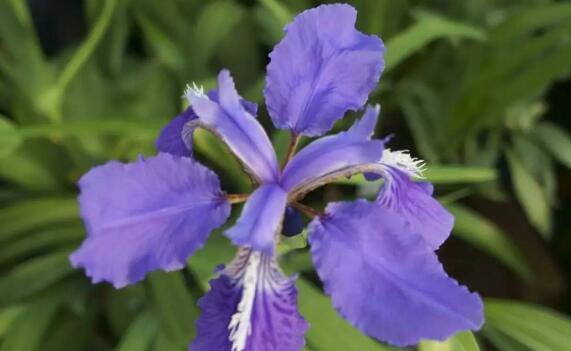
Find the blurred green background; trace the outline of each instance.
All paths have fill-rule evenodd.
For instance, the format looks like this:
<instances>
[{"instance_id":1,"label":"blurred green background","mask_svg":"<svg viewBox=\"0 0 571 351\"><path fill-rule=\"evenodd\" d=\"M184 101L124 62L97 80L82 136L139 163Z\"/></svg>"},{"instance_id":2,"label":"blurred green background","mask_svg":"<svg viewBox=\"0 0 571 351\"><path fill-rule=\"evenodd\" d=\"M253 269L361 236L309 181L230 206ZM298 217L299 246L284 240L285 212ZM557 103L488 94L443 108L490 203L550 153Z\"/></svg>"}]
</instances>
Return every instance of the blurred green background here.
<instances>
[{"instance_id":1,"label":"blurred green background","mask_svg":"<svg viewBox=\"0 0 571 351\"><path fill-rule=\"evenodd\" d=\"M131 160L141 153L151 155L160 127L184 108L181 97L185 84L193 81L212 88L216 73L225 66L233 72L240 92L248 99L263 104L262 89L268 53L282 35L282 27L297 13L322 2L306 0L210 0L0 0L0 351L111 350L184 350L195 334L194 325L198 312L195 302L204 292L215 265L230 260L235 249L217 232L182 272L154 273L138 285L118 291L106 284L91 285L83 272L71 269L67 257L85 236L75 199L77 178L91 167L111 159ZM542 0L420 1L350 0L359 11L358 26L364 32L381 35L387 47L385 74L370 100L383 103L382 119L376 135L396 134L391 147L408 149L428 162L427 178L436 184L437 194L457 218L454 234L438 253L449 273L485 297L487 323L481 332L461 334L444 343L422 342L420 351L458 350L547 351L571 351L571 136L571 2ZM285 241L280 248L281 262L288 272L299 272L300 308L311 325L305 351L371 351L396 350L367 338L338 317L321 291L302 235ZM199 133L195 141L199 159L217 171L228 192L248 192L249 183L222 144L205 133ZM373 195L378 184L367 184L359 177L317 190L306 201L320 208L327 201ZM263 108L260 117L281 156L288 136L274 130ZM335 125L343 129L354 116Z\"/></svg>"}]
</instances>

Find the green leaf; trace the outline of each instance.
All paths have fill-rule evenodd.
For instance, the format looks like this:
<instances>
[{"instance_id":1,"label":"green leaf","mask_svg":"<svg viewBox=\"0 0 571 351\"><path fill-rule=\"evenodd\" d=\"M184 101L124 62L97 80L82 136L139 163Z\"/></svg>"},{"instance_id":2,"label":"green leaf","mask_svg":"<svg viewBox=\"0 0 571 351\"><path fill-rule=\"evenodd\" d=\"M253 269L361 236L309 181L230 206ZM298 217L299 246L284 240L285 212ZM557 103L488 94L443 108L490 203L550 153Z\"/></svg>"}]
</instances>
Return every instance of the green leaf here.
<instances>
[{"instance_id":1,"label":"green leaf","mask_svg":"<svg viewBox=\"0 0 571 351\"><path fill-rule=\"evenodd\" d=\"M132 324L122 338L119 345L116 349L118 351L145 351L149 349L155 339L158 326L156 321L150 311L144 311Z\"/></svg>"},{"instance_id":2,"label":"green leaf","mask_svg":"<svg viewBox=\"0 0 571 351\"><path fill-rule=\"evenodd\" d=\"M200 65L203 71L207 69L207 64L212 58L216 50L227 36L231 34L232 29L241 21L245 14L244 9L238 4L232 1L215 1L206 5L195 20L192 33L193 37L193 42L196 46L193 56L196 65Z\"/></svg>"},{"instance_id":3,"label":"green leaf","mask_svg":"<svg viewBox=\"0 0 571 351\"><path fill-rule=\"evenodd\" d=\"M43 350L43 340L57 315L57 313L63 304L67 303L75 296L79 295L84 287L83 283L76 280L67 282L59 285L42 295L33 299L30 303L23 305L23 309L10 326L8 330L1 346L0 351L35 351Z\"/></svg>"},{"instance_id":4,"label":"green leaf","mask_svg":"<svg viewBox=\"0 0 571 351\"><path fill-rule=\"evenodd\" d=\"M551 216L547 200L543 191L540 185L517 157L513 151L507 150L506 154L509 166L515 193L532 225L534 225L544 237L548 237L551 226Z\"/></svg>"},{"instance_id":5,"label":"green leaf","mask_svg":"<svg viewBox=\"0 0 571 351\"><path fill-rule=\"evenodd\" d=\"M531 271L525 259L515 244L510 241L505 233L491 221L472 210L459 204L447 206L449 210L455 217L455 224L453 233L460 238L468 242L494 257L523 278L530 279L532 275Z\"/></svg>"},{"instance_id":6,"label":"green leaf","mask_svg":"<svg viewBox=\"0 0 571 351\"><path fill-rule=\"evenodd\" d=\"M189 292L185 285L182 275L178 272L162 273L164 272L155 272L150 274L148 280L154 306L156 312L160 317L160 327L171 336L174 344L181 348L186 347L189 342L195 335L194 322L198 317L199 312L193 297Z\"/></svg>"},{"instance_id":7,"label":"green leaf","mask_svg":"<svg viewBox=\"0 0 571 351\"><path fill-rule=\"evenodd\" d=\"M477 167L454 165L430 165L424 173L425 180L429 181L435 184L446 184L469 183L480 183L494 181L497 177L497 172L494 168ZM380 186L382 184L382 180L373 182L367 180L361 175L357 175L348 179L344 178L336 180L336 183L351 185L363 185L376 184Z\"/></svg>"},{"instance_id":8,"label":"green leaf","mask_svg":"<svg viewBox=\"0 0 571 351\"><path fill-rule=\"evenodd\" d=\"M571 137L561 128L549 122L543 122L536 126L532 131L533 134L538 140L556 159L567 167L571 169Z\"/></svg>"},{"instance_id":9,"label":"green leaf","mask_svg":"<svg viewBox=\"0 0 571 351\"><path fill-rule=\"evenodd\" d=\"M3 223L0 227L0 243L26 231L49 224L72 220L78 218L78 206L75 198L61 197L48 197L22 201L0 209L0 223Z\"/></svg>"},{"instance_id":10,"label":"green leaf","mask_svg":"<svg viewBox=\"0 0 571 351\"><path fill-rule=\"evenodd\" d=\"M534 351L558 351L565 350L570 346L571 326L571 320L565 316L551 310L538 306L504 300L487 299L485 305L487 328L491 328L507 335L518 342Z\"/></svg>"},{"instance_id":11,"label":"green leaf","mask_svg":"<svg viewBox=\"0 0 571 351\"><path fill-rule=\"evenodd\" d=\"M443 342L431 341L424 341L419 344L419 351L480 351L480 349L473 334L470 332L463 332L455 335Z\"/></svg>"},{"instance_id":12,"label":"green leaf","mask_svg":"<svg viewBox=\"0 0 571 351\"><path fill-rule=\"evenodd\" d=\"M50 251L54 249L78 243L84 236L83 224L78 223L72 224L59 224L52 228L48 228L42 227L24 236L21 236L17 239L0 246L0 264L22 257L30 256L38 253Z\"/></svg>"},{"instance_id":13,"label":"green leaf","mask_svg":"<svg viewBox=\"0 0 571 351\"><path fill-rule=\"evenodd\" d=\"M302 315L308 320L310 327L306 335L309 345L317 351L345 351L349 350L370 351L382 351L387 349L381 344L366 336L343 320L332 307L330 299L325 296L315 287L309 282L304 279L298 279L296 283L299 291L299 307Z\"/></svg>"},{"instance_id":14,"label":"green leaf","mask_svg":"<svg viewBox=\"0 0 571 351\"><path fill-rule=\"evenodd\" d=\"M18 130L23 138L35 138L42 137L47 138L51 137L72 136L78 137L103 135L110 134L117 134L134 135L145 138L155 138L158 134L164 124L164 120L140 122L142 121L131 121L118 118L106 118L108 117L90 120L76 121L67 121L56 124L38 124L29 126L21 127Z\"/></svg>"},{"instance_id":15,"label":"green leaf","mask_svg":"<svg viewBox=\"0 0 571 351\"><path fill-rule=\"evenodd\" d=\"M22 306L17 305L13 305L6 308L0 310L0 339L2 339L13 322L24 312L25 308Z\"/></svg>"},{"instance_id":16,"label":"green leaf","mask_svg":"<svg viewBox=\"0 0 571 351\"><path fill-rule=\"evenodd\" d=\"M61 121L61 109L62 97L70 83L75 77L91 56L103 36L111 21L117 4L117 0L105 0L103 8L99 17L93 28L87 37L82 43L78 50L73 55L59 76L56 84L43 94L39 96L38 106L54 121Z\"/></svg>"},{"instance_id":17,"label":"green leaf","mask_svg":"<svg viewBox=\"0 0 571 351\"><path fill-rule=\"evenodd\" d=\"M428 181L437 184L470 183L480 183L493 181L497 179L497 170L493 168L452 165L429 165L424 173L424 175Z\"/></svg>"},{"instance_id":18,"label":"green leaf","mask_svg":"<svg viewBox=\"0 0 571 351\"><path fill-rule=\"evenodd\" d=\"M390 70L404 60L423 48L431 42L440 38L465 38L479 40L485 40L485 34L480 28L456 21L451 20L439 15L422 12L417 15L418 19L416 23L404 31L393 37L387 43L387 49L385 59L386 66L385 70Z\"/></svg>"},{"instance_id":19,"label":"green leaf","mask_svg":"<svg viewBox=\"0 0 571 351\"><path fill-rule=\"evenodd\" d=\"M0 115L0 158L10 154L13 151L18 148L22 141L22 139L16 128L7 118Z\"/></svg>"},{"instance_id":20,"label":"green leaf","mask_svg":"<svg viewBox=\"0 0 571 351\"><path fill-rule=\"evenodd\" d=\"M15 267L0 278L0 291L3 291L0 295L0 307L28 297L43 290L73 272L73 269L69 262L69 257L70 251L66 251L51 253L29 260Z\"/></svg>"}]
</instances>

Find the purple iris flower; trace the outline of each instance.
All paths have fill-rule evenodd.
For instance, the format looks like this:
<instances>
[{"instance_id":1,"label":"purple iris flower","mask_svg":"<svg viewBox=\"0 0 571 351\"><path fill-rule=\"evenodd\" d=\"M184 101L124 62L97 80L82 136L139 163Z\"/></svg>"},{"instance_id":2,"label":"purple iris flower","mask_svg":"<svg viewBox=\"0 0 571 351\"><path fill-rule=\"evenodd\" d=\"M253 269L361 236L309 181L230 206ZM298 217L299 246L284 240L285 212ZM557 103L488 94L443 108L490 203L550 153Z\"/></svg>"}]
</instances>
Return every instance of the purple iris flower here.
<instances>
[{"instance_id":1,"label":"purple iris flower","mask_svg":"<svg viewBox=\"0 0 571 351\"><path fill-rule=\"evenodd\" d=\"M355 29L356 11L348 5L335 4L321 6L301 13L285 28L286 34L270 55L264 94L269 113L276 128L291 130L292 142L284 167L280 166L269 138L256 118L257 106L239 97L229 71L219 73L217 89L207 94L196 88L189 88L185 94L191 106L164 128L157 142L158 155L126 164L114 161L90 170L79 182L81 213L87 228L87 238L70 259L74 267L83 267L94 283L106 281L118 288L141 281L148 272L159 269L169 271L184 268L189 256L204 245L210 232L223 225L229 216L232 202L247 201L236 224L224 233L238 248L234 261L218 271L209 291L198 303L203 312L197 323L197 336L190 346L192 351L296 351L302 349L308 325L297 310L297 293L293 279L286 276L277 264L276 251L285 217L285 235L293 235L301 229L300 213L314 218L308 228L311 252L316 269L334 306L343 317L366 334L394 345L412 345L424 338L442 340L461 330L478 329L483 323L482 299L446 275L435 253L451 232L454 218L432 196L432 185L413 181L422 173L422 163L405 152L384 149L385 140L371 139L379 112L379 106L367 106L362 116L348 131L322 137L348 111L363 108L383 69L383 43L378 37L365 35ZM238 158L258 188L247 197L222 192L218 177L192 158L192 135L195 128L206 128L219 137ZM306 193L337 178L351 176L359 173L383 177L384 183L376 199L331 203L322 213L299 203ZM295 145L300 136L322 136L294 155Z\"/></svg>"}]
</instances>

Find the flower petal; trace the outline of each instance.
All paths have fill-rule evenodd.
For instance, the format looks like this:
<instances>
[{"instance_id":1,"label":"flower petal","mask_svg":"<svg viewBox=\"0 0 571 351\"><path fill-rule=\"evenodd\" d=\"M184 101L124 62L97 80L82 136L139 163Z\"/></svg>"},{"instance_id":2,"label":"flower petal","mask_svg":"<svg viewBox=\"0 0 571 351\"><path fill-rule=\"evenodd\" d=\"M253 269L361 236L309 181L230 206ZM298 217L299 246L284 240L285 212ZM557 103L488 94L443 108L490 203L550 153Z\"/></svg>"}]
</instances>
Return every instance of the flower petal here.
<instances>
[{"instance_id":1,"label":"flower petal","mask_svg":"<svg viewBox=\"0 0 571 351\"><path fill-rule=\"evenodd\" d=\"M197 336L190 347L190 351L279 351L299 351L305 344L304 335L309 326L297 311L297 292L292 278L287 278L277 265L274 257L242 248L230 265L221 272L218 278L211 281L211 290L197 302L202 312L197 322Z\"/></svg>"},{"instance_id":2,"label":"flower petal","mask_svg":"<svg viewBox=\"0 0 571 351\"><path fill-rule=\"evenodd\" d=\"M362 118L353 125L348 131L320 138L301 150L289 163L284 170L281 180L282 185L287 191L296 192L300 186L311 187L310 183L322 184L330 174L344 169L362 164L376 162L381 158L384 143L380 140L369 140L378 117L379 106L373 107L369 106Z\"/></svg>"},{"instance_id":3,"label":"flower petal","mask_svg":"<svg viewBox=\"0 0 571 351\"><path fill-rule=\"evenodd\" d=\"M461 330L480 328L483 322L483 306L480 298L447 276L433 251L418 234L413 231L398 214L377 204L362 200L352 203L337 203L329 205L325 215L314 220L310 226L310 237L311 251L317 271L324 284L326 293L331 295L333 304L342 316L366 334L398 346L412 345L425 338L442 340Z\"/></svg>"},{"instance_id":4,"label":"flower petal","mask_svg":"<svg viewBox=\"0 0 571 351\"><path fill-rule=\"evenodd\" d=\"M224 223L230 212L230 206L221 192L218 178L214 173L190 158L159 154L158 156L126 164L113 161L93 169L83 176L79 182L81 192L79 199L81 214L87 228L87 237L81 247L69 257L74 267L83 267L94 282L108 281L118 288L134 283L144 278L146 273L158 269L169 271L182 268L191 254L203 245L209 233Z\"/></svg>"},{"instance_id":5,"label":"flower petal","mask_svg":"<svg viewBox=\"0 0 571 351\"><path fill-rule=\"evenodd\" d=\"M183 156L190 157L192 154L192 138L195 127L189 126L189 122L198 118L190 106L182 113L176 117L163 128L156 142L156 147L159 152L168 153L179 156ZM255 116L257 112L257 104L242 99L241 104L247 112ZM218 101L217 92L213 90L207 93L209 98L216 102Z\"/></svg>"},{"instance_id":6,"label":"flower petal","mask_svg":"<svg viewBox=\"0 0 571 351\"><path fill-rule=\"evenodd\" d=\"M287 192L278 185L274 184L266 184L258 188L250 197L246 203L242 213L235 226L226 231L225 234L238 246L246 245L251 247L256 250L262 251L268 254L272 254L274 250L276 236L280 230L286 206L287 196Z\"/></svg>"},{"instance_id":7,"label":"flower petal","mask_svg":"<svg viewBox=\"0 0 571 351\"><path fill-rule=\"evenodd\" d=\"M377 36L367 36L355 29L356 13L354 8L345 4L325 5L305 11L296 17L285 29L286 35L276 46L270 55L271 61L267 68L266 86L264 92L269 113L276 127L283 129L289 129L298 134L314 136L321 135L328 131L336 120L342 117L346 111L359 109L364 105L369 94L377 84L384 66L383 55L384 49L382 41Z\"/></svg>"},{"instance_id":8,"label":"flower petal","mask_svg":"<svg viewBox=\"0 0 571 351\"><path fill-rule=\"evenodd\" d=\"M300 212L296 209L290 206L289 205L286 209L285 215L283 220L282 231L282 235L289 237L294 236L299 234L303 231L304 225L304 221L302 216Z\"/></svg>"},{"instance_id":9,"label":"flower petal","mask_svg":"<svg viewBox=\"0 0 571 351\"><path fill-rule=\"evenodd\" d=\"M383 175L385 182L377 198L378 202L400 214L405 219L415 232L421 234L430 246L435 250L447 239L451 232L454 224L454 216L444 208L432 195L433 187L429 182L417 183L411 180L408 174L392 166L386 166Z\"/></svg>"},{"instance_id":10,"label":"flower petal","mask_svg":"<svg viewBox=\"0 0 571 351\"><path fill-rule=\"evenodd\" d=\"M183 132L187 123L194 119L198 118L192 109L189 106L185 111L176 117L163 128L156 142L156 147L159 152L168 153L179 156L191 157L192 152L192 130L190 130L183 136Z\"/></svg>"},{"instance_id":11,"label":"flower petal","mask_svg":"<svg viewBox=\"0 0 571 351\"><path fill-rule=\"evenodd\" d=\"M227 144L230 149L243 163L251 174L261 183L267 183L277 180L279 172L277 160L273 147L263 128L256 119L245 109L237 92L232 78L227 70L222 70L218 77L218 83L217 100L206 95L194 93L191 89L187 95L195 112L200 118L194 122L199 126L203 126L214 132Z\"/></svg>"}]
</instances>

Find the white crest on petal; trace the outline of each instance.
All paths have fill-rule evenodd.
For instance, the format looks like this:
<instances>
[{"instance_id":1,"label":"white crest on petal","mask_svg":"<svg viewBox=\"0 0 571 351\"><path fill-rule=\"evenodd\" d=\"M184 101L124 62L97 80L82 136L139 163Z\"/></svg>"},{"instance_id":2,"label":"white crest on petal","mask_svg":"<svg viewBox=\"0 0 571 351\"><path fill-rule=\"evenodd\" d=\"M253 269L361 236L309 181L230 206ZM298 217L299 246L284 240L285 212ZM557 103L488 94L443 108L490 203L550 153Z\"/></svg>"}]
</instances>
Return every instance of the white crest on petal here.
<instances>
[{"instance_id":1,"label":"white crest on petal","mask_svg":"<svg viewBox=\"0 0 571 351\"><path fill-rule=\"evenodd\" d=\"M187 84L184 93L184 98L185 96L190 103L192 99L193 98L199 97L202 98L208 98L208 96L204 93L204 89L203 86L199 86L194 82L193 81L192 86L189 84Z\"/></svg>"},{"instance_id":2,"label":"white crest on petal","mask_svg":"<svg viewBox=\"0 0 571 351\"><path fill-rule=\"evenodd\" d=\"M232 317L228 327L230 331L229 339L232 343L232 351L242 351L245 349L248 337L251 333L251 319L259 277L259 269L261 262L261 253L252 251L249 256L246 268L242 278L243 290L242 296L237 308L237 312Z\"/></svg>"},{"instance_id":3,"label":"white crest on petal","mask_svg":"<svg viewBox=\"0 0 571 351\"><path fill-rule=\"evenodd\" d=\"M402 150L392 151L389 149L385 149L382 154L381 161L382 164L394 167L406 173L410 176L420 178L424 178L423 173L426 169L426 165L422 159L414 158L411 156L408 150Z\"/></svg>"}]
</instances>

